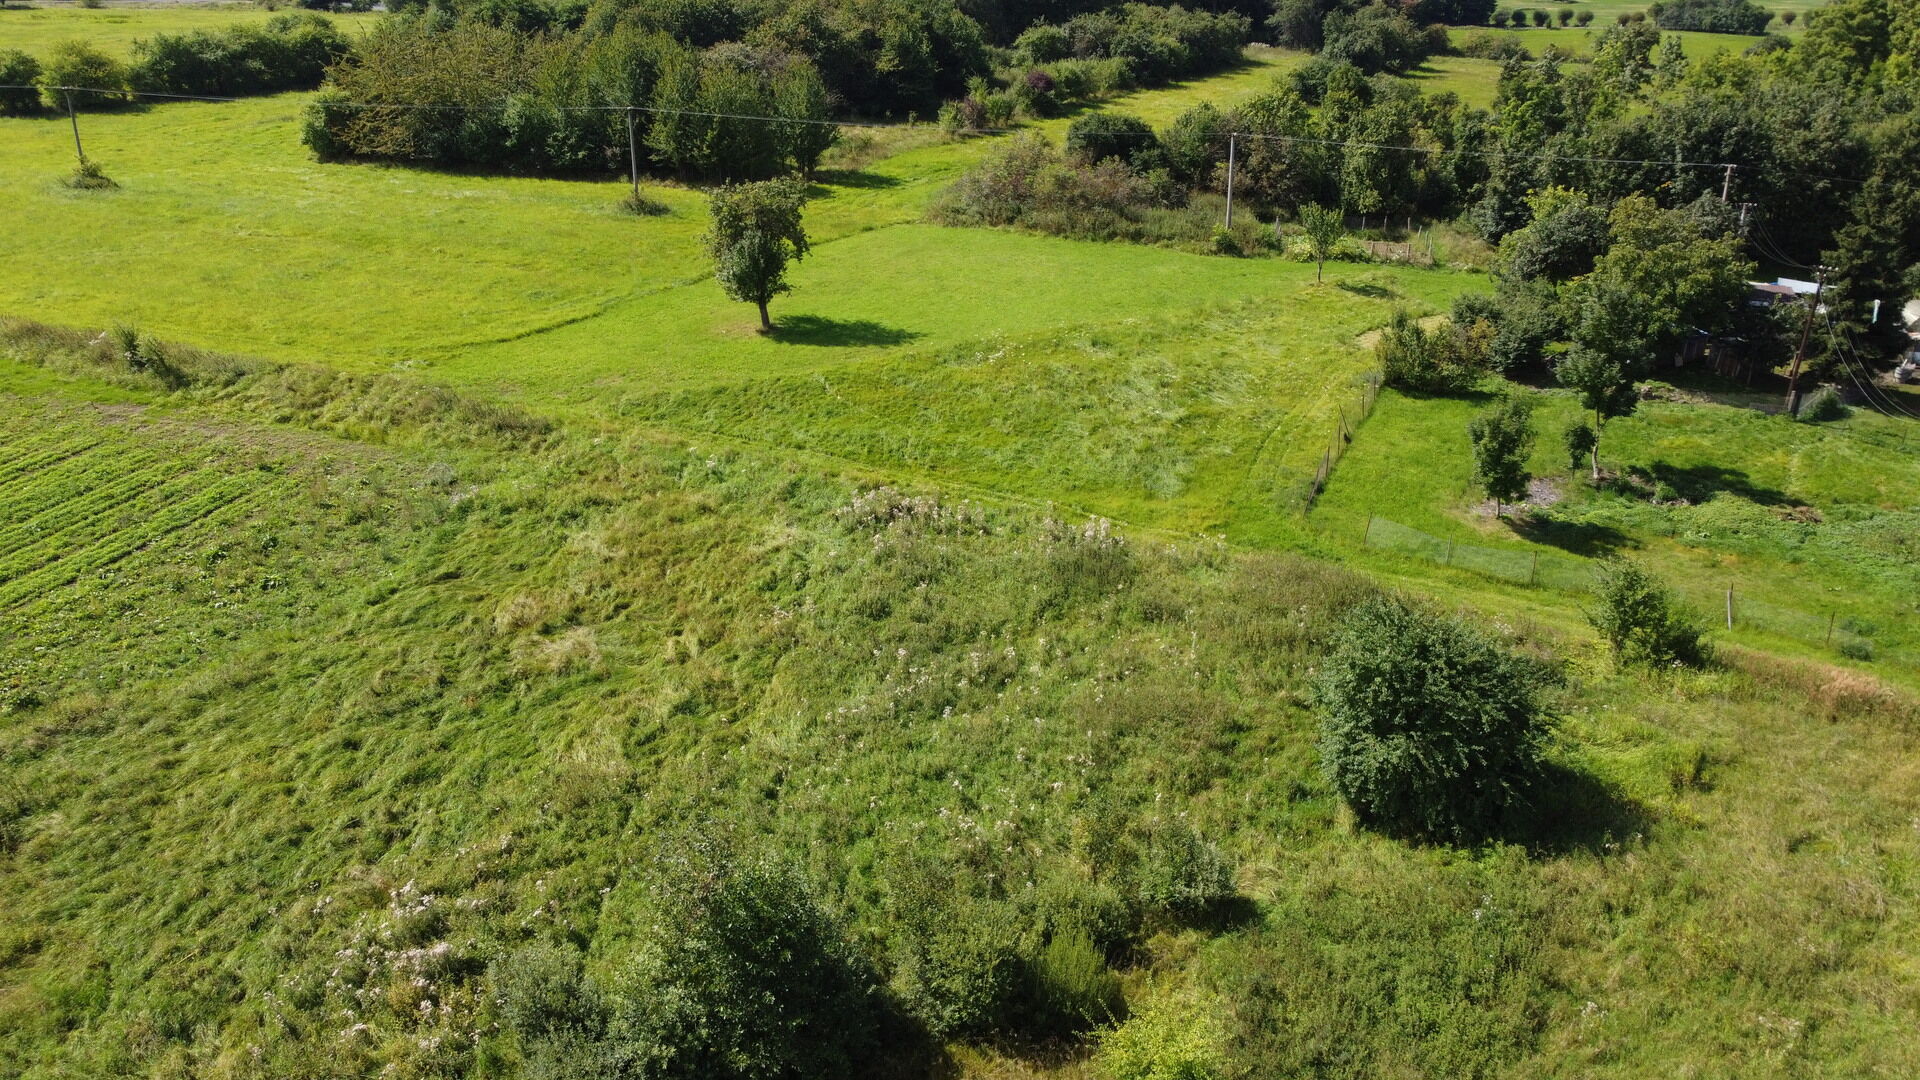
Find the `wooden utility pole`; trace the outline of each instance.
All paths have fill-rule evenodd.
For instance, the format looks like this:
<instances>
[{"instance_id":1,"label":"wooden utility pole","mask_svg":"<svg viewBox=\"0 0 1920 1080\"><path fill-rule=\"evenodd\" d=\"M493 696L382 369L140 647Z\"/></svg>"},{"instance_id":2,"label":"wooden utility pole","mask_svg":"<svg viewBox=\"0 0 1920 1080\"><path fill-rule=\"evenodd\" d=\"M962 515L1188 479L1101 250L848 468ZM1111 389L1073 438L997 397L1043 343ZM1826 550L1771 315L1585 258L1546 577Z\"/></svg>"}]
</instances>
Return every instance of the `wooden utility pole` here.
<instances>
[{"instance_id":1,"label":"wooden utility pole","mask_svg":"<svg viewBox=\"0 0 1920 1080\"><path fill-rule=\"evenodd\" d=\"M1727 164L1725 167L1721 197L1723 204L1729 202L1730 192L1730 188L1735 166L1734 164Z\"/></svg>"},{"instance_id":2,"label":"wooden utility pole","mask_svg":"<svg viewBox=\"0 0 1920 1080\"><path fill-rule=\"evenodd\" d=\"M1229 132L1229 166L1226 183L1226 198L1225 227L1231 230L1233 207L1233 184L1236 165L1236 133Z\"/></svg>"},{"instance_id":3,"label":"wooden utility pole","mask_svg":"<svg viewBox=\"0 0 1920 1080\"><path fill-rule=\"evenodd\" d=\"M86 160L82 146L80 132L77 122L77 114L75 110L70 90L63 90L63 95L68 108L76 149L77 162L78 166L84 168Z\"/></svg>"},{"instance_id":4,"label":"wooden utility pole","mask_svg":"<svg viewBox=\"0 0 1920 1080\"><path fill-rule=\"evenodd\" d=\"M1816 290L1804 314L1802 331L1791 368L1786 404L1788 417L1794 416L1799 406L1798 380L1805 357L1814 317L1824 288L1824 278L1828 268L1821 266L1817 268Z\"/></svg>"},{"instance_id":5,"label":"wooden utility pole","mask_svg":"<svg viewBox=\"0 0 1920 1080\"><path fill-rule=\"evenodd\" d=\"M630 170L633 197L637 206L640 196L637 163L636 128L636 114L634 108L630 107L626 109L625 115L629 146Z\"/></svg>"}]
</instances>

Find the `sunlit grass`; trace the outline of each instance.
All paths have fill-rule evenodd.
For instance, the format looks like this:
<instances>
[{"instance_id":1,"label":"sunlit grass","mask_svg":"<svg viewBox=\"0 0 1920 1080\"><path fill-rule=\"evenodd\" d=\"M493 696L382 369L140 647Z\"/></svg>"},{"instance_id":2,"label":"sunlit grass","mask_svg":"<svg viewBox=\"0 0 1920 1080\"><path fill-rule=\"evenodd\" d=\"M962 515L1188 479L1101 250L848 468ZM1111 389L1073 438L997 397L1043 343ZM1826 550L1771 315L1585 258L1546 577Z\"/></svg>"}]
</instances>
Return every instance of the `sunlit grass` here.
<instances>
[{"instance_id":1,"label":"sunlit grass","mask_svg":"<svg viewBox=\"0 0 1920 1080\"><path fill-rule=\"evenodd\" d=\"M274 17L275 12L254 4L194 5L182 3L166 3L151 7L115 6L89 9L73 6L0 7L0 51L18 49L42 58L57 44L72 40L83 41L124 59L132 59L134 41L160 34L182 34L231 26L261 24ZM329 17L351 34L365 31L381 16L370 13L327 13Z\"/></svg>"}]
</instances>

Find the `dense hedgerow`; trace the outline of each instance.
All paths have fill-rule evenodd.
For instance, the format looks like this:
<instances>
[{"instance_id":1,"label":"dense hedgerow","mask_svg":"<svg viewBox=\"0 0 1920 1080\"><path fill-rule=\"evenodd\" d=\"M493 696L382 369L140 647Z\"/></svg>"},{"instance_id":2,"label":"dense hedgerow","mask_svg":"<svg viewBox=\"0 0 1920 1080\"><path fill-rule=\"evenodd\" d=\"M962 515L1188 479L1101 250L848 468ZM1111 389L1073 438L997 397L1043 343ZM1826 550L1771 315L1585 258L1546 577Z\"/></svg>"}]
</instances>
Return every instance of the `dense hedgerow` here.
<instances>
[{"instance_id":1,"label":"dense hedgerow","mask_svg":"<svg viewBox=\"0 0 1920 1080\"><path fill-rule=\"evenodd\" d=\"M304 140L322 158L354 156L491 166L528 171L619 170L628 165L630 133L644 162L691 177L745 180L812 168L832 137L826 91L809 60L781 49L732 43L696 51L664 33L623 25L598 36L529 34L472 19L443 26L431 17L388 18L358 47L352 63L334 69L331 81L310 112ZM398 107L420 99L463 107L419 110Z\"/></svg>"},{"instance_id":2,"label":"dense hedgerow","mask_svg":"<svg viewBox=\"0 0 1920 1080\"><path fill-rule=\"evenodd\" d=\"M1276 89L1225 111L1206 103L1187 110L1157 133L1127 116L1098 113L1077 119L1068 131L1069 168L1040 175L1051 163L1043 149L1031 147L990 155L953 186L935 212L938 218L958 223L1014 225L1068 236L1200 244L1219 224L1212 196L1224 195L1231 134L1235 158L1234 197L1247 214L1237 214L1233 247L1244 253L1276 248L1277 238L1254 222L1290 216L1304 203L1333 205L1355 214L1433 211L1457 205L1474 184L1477 166L1471 157L1386 153L1377 147L1413 143L1449 146L1469 118L1452 96L1425 97L1392 79L1367 80L1353 65L1328 63L1313 97L1344 101L1342 108L1314 110L1298 89ZM1335 146L1335 142L1362 138L1366 145Z\"/></svg>"},{"instance_id":3,"label":"dense hedgerow","mask_svg":"<svg viewBox=\"0 0 1920 1080\"><path fill-rule=\"evenodd\" d=\"M162 34L134 43L135 62L129 79L135 89L171 94L232 96L309 89L319 86L328 68L347 55L351 45L343 32L331 21L314 12L277 15L262 27L242 26L180 35Z\"/></svg>"},{"instance_id":4,"label":"dense hedgerow","mask_svg":"<svg viewBox=\"0 0 1920 1080\"><path fill-rule=\"evenodd\" d=\"M1538 774L1548 725L1542 711L1541 692L1554 681L1552 671L1461 620L1430 612L1395 598L1373 598L1358 605L1346 620L1315 685L1322 716L1320 756L1328 780L1364 823L1391 831L1445 841L1476 841L1510 825Z\"/></svg>"},{"instance_id":5,"label":"dense hedgerow","mask_svg":"<svg viewBox=\"0 0 1920 1080\"><path fill-rule=\"evenodd\" d=\"M1751 0L1659 0L1648 9L1657 27L1668 30L1757 35L1763 34L1773 15Z\"/></svg>"}]
</instances>

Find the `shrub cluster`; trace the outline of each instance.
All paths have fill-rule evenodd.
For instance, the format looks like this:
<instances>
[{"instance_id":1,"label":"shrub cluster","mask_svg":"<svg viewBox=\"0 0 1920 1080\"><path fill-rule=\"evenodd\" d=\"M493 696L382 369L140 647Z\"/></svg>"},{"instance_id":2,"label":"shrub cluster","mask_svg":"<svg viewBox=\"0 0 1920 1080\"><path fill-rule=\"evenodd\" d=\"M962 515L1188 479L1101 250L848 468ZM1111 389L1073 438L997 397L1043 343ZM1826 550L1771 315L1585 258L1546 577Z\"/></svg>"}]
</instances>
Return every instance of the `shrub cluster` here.
<instances>
[{"instance_id":1,"label":"shrub cluster","mask_svg":"<svg viewBox=\"0 0 1920 1080\"><path fill-rule=\"evenodd\" d=\"M1489 333L1484 323L1462 324L1450 321L1430 330L1421 326L1406 310L1397 310L1374 348L1384 384L1417 393L1434 394L1460 393L1470 389L1486 374L1485 352Z\"/></svg>"},{"instance_id":2,"label":"shrub cluster","mask_svg":"<svg viewBox=\"0 0 1920 1080\"><path fill-rule=\"evenodd\" d=\"M1844 419L1850 411L1836 388L1829 385L1822 385L1806 397L1795 416L1798 421L1810 423Z\"/></svg>"},{"instance_id":3,"label":"shrub cluster","mask_svg":"<svg viewBox=\"0 0 1920 1080\"><path fill-rule=\"evenodd\" d=\"M1710 655L1705 626L1683 606L1668 587L1637 562L1618 557L1600 565L1594 587L1595 605L1586 613L1591 624L1600 632L1618 659L1631 663L1699 665Z\"/></svg>"},{"instance_id":4,"label":"shrub cluster","mask_svg":"<svg viewBox=\"0 0 1920 1080\"><path fill-rule=\"evenodd\" d=\"M0 89L0 116L22 116L36 113L41 109L40 93L34 89L41 75L41 66L37 60L24 52L16 50L0 51L0 87L15 87L11 89Z\"/></svg>"},{"instance_id":5,"label":"shrub cluster","mask_svg":"<svg viewBox=\"0 0 1920 1080\"><path fill-rule=\"evenodd\" d=\"M1040 135L1018 136L992 152L944 193L932 211L935 219L950 224L996 226L1014 225L1079 238L1107 238L1131 232L1152 205L1153 189L1149 182L1114 156L1093 162L1063 155Z\"/></svg>"},{"instance_id":6,"label":"shrub cluster","mask_svg":"<svg viewBox=\"0 0 1920 1080\"><path fill-rule=\"evenodd\" d=\"M534 946L495 964L489 973L500 1010L522 1043L530 1075L605 1080L769 1080L776 1077L858 1075L872 1066L878 1048L879 1016L874 973L858 958L841 926L793 871L782 864L739 860L695 844L657 868L650 892L653 906L624 965L604 983L583 977L578 956L565 948Z\"/></svg>"},{"instance_id":7,"label":"shrub cluster","mask_svg":"<svg viewBox=\"0 0 1920 1080\"><path fill-rule=\"evenodd\" d=\"M69 103L76 110L112 108L130 103L131 73L129 66L83 41L69 40L55 44L42 65L37 80L42 104L49 109L65 110ZM85 92L72 92L57 88L84 88Z\"/></svg>"},{"instance_id":8,"label":"shrub cluster","mask_svg":"<svg viewBox=\"0 0 1920 1080\"><path fill-rule=\"evenodd\" d=\"M44 65L21 52L0 53L0 84L36 85L40 92L0 90L0 115L26 115L44 108L65 110L68 95L58 87L86 88L71 95L75 109L102 109L128 104L132 90L181 95L241 96L319 87L328 69L348 55L352 46L336 25L317 13L301 12L275 16L260 26L234 26L222 30L158 35L134 42L134 63L125 63L82 41L64 41L53 47Z\"/></svg>"},{"instance_id":9,"label":"shrub cluster","mask_svg":"<svg viewBox=\"0 0 1920 1080\"><path fill-rule=\"evenodd\" d=\"M1553 672L1461 620L1429 612L1398 599L1377 597L1361 602L1345 621L1317 681L1316 698L1322 713L1320 748L1323 772L1364 823L1392 831L1445 841L1472 841L1491 835L1507 824L1537 776L1547 729L1539 694L1556 680Z\"/></svg>"},{"instance_id":10,"label":"shrub cluster","mask_svg":"<svg viewBox=\"0 0 1920 1080\"><path fill-rule=\"evenodd\" d=\"M1401 74L1416 67L1430 56L1449 51L1446 27L1437 25L1422 27L1400 9L1382 4L1374 4L1354 11L1337 11L1327 16L1323 22L1321 56L1328 61L1350 63L1366 74Z\"/></svg>"},{"instance_id":11,"label":"shrub cluster","mask_svg":"<svg viewBox=\"0 0 1920 1080\"><path fill-rule=\"evenodd\" d=\"M957 865L919 860L904 862L887 875L895 928L889 939L890 989L903 1009L936 1038L1055 1037L1079 1034L1123 1017L1124 1005L1107 957L1130 947L1155 929L1203 923L1216 917L1234 896L1233 868L1216 848L1183 822L1162 820L1142 828L1122 829L1109 822L1089 822L1078 836L1075 866L1056 865L1039 871L1034 886L1011 896L981 894L975 874Z\"/></svg>"},{"instance_id":12,"label":"shrub cluster","mask_svg":"<svg viewBox=\"0 0 1920 1080\"><path fill-rule=\"evenodd\" d=\"M277 15L260 27L240 25L217 31L204 30L182 35L162 34L135 43L131 83L135 89L174 94L232 96L310 89L320 85L328 68L342 59L351 50L347 38L335 24L317 13L306 12Z\"/></svg>"},{"instance_id":13,"label":"shrub cluster","mask_svg":"<svg viewBox=\"0 0 1920 1080\"><path fill-rule=\"evenodd\" d=\"M1770 12L1749 0L1659 0L1648 9L1655 24L1665 30L1756 35L1764 34L1772 16Z\"/></svg>"},{"instance_id":14,"label":"shrub cluster","mask_svg":"<svg viewBox=\"0 0 1920 1080\"><path fill-rule=\"evenodd\" d=\"M982 78L971 83L965 96L949 102L941 111L941 123L950 130L963 131L1002 126L1019 114L1044 118L1068 103L1093 100L1117 91L1216 70L1236 62L1251 32L1251 22L1242 14L1128 3L1121 7L1076 15L1063 24L1037 23L1018 36L1008 53L1013 64L996 74L997 87Z\"/></svg>"},{"instance_id":15,"label":"shrub cluster","mask_svg":"<svg viewBox=\"0 0 1920 1080\"><path fill-rule=\"evenodd\" d=\"M1446 148L1461 130L1463 117L1457 99L1425 97L1391 79L1367 80L1353 65L1316 61L1324 81L1310 93L1276 88L1227 112L1205 103L1188 110L1157 133L1135 118L1102 112L1077 119L1068 131L1069 160L1076 163L1073 183L1049 186L1026 182L1048 160L1040 147L990 158L957 183L935 214L955 223L1014 225L1086 237L1135 239L1193 244L1209 238L1219 218L1213 196L1224 192L1231 134L1237 134L1234 199L1249 212L1237 218L1230 245L1241 253L1280 246L1272 229L1254 225L1256 215L1267 213L1269 223L1311 202L1358 214L1397 213L1456 205L1480 166L1469 156L1385 153L1378 146L1419 143ZM1313 111L1308 98L1336 99L1341 107ZM1350 138L1356 146L1331 145Z\"/></svg>"}]
</instances>

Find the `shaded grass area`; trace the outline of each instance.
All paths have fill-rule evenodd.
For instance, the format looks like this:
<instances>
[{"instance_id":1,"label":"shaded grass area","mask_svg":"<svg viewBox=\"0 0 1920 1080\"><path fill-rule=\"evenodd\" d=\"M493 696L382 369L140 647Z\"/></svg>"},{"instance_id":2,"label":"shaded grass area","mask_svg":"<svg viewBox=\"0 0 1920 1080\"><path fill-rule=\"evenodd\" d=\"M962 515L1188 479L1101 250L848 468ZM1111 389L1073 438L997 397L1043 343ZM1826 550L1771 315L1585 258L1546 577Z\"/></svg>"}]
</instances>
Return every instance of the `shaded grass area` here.
<instances>
[{"instance_id":1,"label":"shaded grass area","mask_svg":"<svg viewBox=\"0 0 1920 1080\"><path fill-rule=\"evenodd\" d=\"M109 670L30 669L41 705L0 715L9 845L0 849L0 1071L33 1078L75 1074L512 1076L518 1066L483 967L528 939L585 944L596 970L617 967L643 909L629 884L662 836L704 817L799 861L886 971L911 861L955 868L959 881L1061 920L1100 912L1099 839L1130 824L1178 817L1234 855L1251 912L1238 924L1119 942L1109 956L1135 984L1183 985L1228 1020L1232 1058L1253 1075L1641 1075L1682 1064L1774 1077L1822 1067L1901 1073L1915 1065L1908 872L1916 853L1911 703L1871 697L1835 704L1823 672L1613 673L1574 638L1518 620L1503 630L1517 647L1566 657L1572 675L1552 759L1576 779L1527 843L1460 851L1411 847L1353 831L1317 772L1305 684L1328 627L1367 585L1327 565L1200 542L1151 543L1029 513L889 495L767 455L587 427L500 449L428 439L429 422L321 469L313 418L243 390L162 392L44 358L0 361L10 420L38 453L89 444L100 463L142 454L205 470L287 462L273 522L236 523L185 554L128 560L111 592L137 601L132 612L73 610L80 624L134 621ZM0 479L0 498L52 497L55 471L25 468ZM425 1012L411 970L363 962L378 947L427 955ZM262 603L247 584L288 557L315 562ZM218 605L248 596L245 619Z\"/></svg>"}]
</instances>

